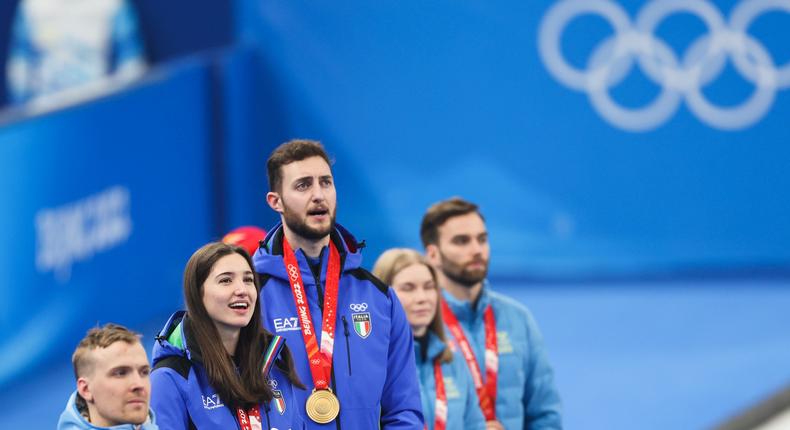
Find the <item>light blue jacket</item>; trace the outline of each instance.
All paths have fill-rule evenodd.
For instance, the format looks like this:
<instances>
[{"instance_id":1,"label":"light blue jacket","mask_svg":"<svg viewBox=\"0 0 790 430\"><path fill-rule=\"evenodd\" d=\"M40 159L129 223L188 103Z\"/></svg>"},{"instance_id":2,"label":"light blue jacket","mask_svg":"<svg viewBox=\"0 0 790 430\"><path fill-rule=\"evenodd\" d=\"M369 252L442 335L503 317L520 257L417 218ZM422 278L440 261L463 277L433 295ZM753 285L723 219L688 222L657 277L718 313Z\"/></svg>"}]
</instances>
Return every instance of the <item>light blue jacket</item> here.
<instances>
[{"instance_id":1,"label":"light blue jacket","mask_svg":"<svg viewBox=\"0 0 790 430\"><path fill-rule=\"evenodd\" d=\"M455 353L451 362L442 364L441 366L447 400L447 417L446 430L484 430L485 422L471 376L463 357L459 354ZM424 361L420 343L415 342L415 353L418 374L420 381L421 396L424 418L429 430L434 430L435 418L436 387L434 372L434 361L442 352L445 348L445 344L434 333L428 331L427 355Z\"/></svg>"},{"instance_id":2,"label":"light blue jacket","mask_svg":"<svg viewBox=\"0 0 790 430\"><path fill-rule=\"evenodd\" d=\"M492 291L486 280L475 308L470 302L457 300L444 291L444 298L458 319L475 352L476 358L485 378L484 352L485 348L485 333L483 319L483 313L488 305L492 305L496 320L499 366L497 386L496 417L508 430L523 429L538 430L561 429L561 404L559 395L554 382L553 370L548 361L539 329L531 313L526 307L512 299Z\"/></svg>"},{"instance_id":3,"label":"light blue jacket","mask_svg":"<svg viewBox=\"0 0 790 430\"><path fill-rule=\"evenodd\" d=\"M156 424L153 411L149 411L149 419L140 427L130 424L125 424L109 427L97 427L88 422L80 413L76 404L76 391L71 394L65 409L60 416L57 427L58 430L159 430Z\"/></svg>"}]
</instances>

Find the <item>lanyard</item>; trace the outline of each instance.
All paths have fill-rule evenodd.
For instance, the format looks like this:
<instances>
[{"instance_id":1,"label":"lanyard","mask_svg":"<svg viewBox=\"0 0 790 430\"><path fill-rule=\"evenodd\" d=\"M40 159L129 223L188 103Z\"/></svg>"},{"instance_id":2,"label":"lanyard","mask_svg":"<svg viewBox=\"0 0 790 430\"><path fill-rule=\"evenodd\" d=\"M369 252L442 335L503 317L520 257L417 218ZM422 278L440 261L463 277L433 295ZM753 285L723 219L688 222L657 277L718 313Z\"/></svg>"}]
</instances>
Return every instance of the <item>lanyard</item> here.
<instances>
[{"instance_id":1,"label":"lanyard","mask_svg":"<svg viewBox=\"0 0 790 430\"><path fill-rule=\"evenodd\" d=\"M260 411L258 405L246 411L242 408L237 408L237 416L241 429L242 430L262 430Z\"/></svg>"},{"instance_id":2,"label":"lanyard","mask_svg":"<svg viewBox=\"0 0 790 430\"><path fill-rule=\"evenodd\" d=\"M337 249L330 239L329 245L330 249L326 280L326 290L324 299L322 332L320 350L317 340L307 299L303 287L302 279L296 256L287 239L283 235L283 249L285 266L288 273L290 284L300 323L311 372L315 388L321 390L328 388L331 374L338 290L340 271L340 257Z\"/></svg>"},{"instance_id":3,"label":"lanyard","mask_svg":"<svg viewBox=\"0 0 790 430\"><path fill-rule=\"evenodd\" d=\"M484 385L479 365L475 358L473 350L456 317L446 302L442 300L442 315L447 326L458 344L470 371L479 399L480 406L486 421L496 420L496 404L498 363L495 315L492 308L489 304L484 312L486 381Z\"/></svg>"},{"instance_id":4,"label":"lanyard","mask_svg":"<svg viewBox=\"0 0 790 430\"><path fill-rule=\"evenodd\" d=\"M447 400L440 360L437 358L434 362L434 374L436 395L435 410L434 412L435 416L435 421L434 430L445 430L446 426L448 409Z\"/></svg>"}]
</instances>

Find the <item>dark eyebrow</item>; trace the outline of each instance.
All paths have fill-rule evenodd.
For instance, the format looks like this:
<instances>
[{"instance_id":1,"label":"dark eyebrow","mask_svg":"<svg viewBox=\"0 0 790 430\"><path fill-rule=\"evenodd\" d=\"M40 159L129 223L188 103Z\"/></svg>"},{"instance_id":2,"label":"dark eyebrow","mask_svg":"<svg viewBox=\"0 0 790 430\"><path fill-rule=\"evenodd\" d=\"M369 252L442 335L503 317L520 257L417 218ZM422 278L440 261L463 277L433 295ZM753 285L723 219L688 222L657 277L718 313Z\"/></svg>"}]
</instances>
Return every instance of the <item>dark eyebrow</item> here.
<instances>
[{"instance_id":1,"label":"dark eyebrow","mask_svg":"<svg viewBox=\"0 0 790 430\"><path fill-rule=\"evenodd\" d=\"M324 176L320 176L319 179L332 179L332 175L322 175Z\"/></svg>"},{"instance_id":2,"label":"dark eyebrow","mask_svg":"<svg viewBox=\"0 0 790 430\"><path fill-rule=\"evenodd\" d=\"M232 276L236 273L231 271L227 271L218 274L214 277L216 278L227 275ZM246 270L241 274L244 275L249 275L253 274L253 271L251 270Z\"/></svg>"},{"instance_id":3,"label":"dark eyebrow","mask_svg":"<svg viewBox=\"0 0 790 430\"><path fill-rule=\"evenodd\" d=\"M293 183L295 183L308 180L312 181L312 176L305 176L301 177L294 179Z\"/></svg>"}]
</instances>

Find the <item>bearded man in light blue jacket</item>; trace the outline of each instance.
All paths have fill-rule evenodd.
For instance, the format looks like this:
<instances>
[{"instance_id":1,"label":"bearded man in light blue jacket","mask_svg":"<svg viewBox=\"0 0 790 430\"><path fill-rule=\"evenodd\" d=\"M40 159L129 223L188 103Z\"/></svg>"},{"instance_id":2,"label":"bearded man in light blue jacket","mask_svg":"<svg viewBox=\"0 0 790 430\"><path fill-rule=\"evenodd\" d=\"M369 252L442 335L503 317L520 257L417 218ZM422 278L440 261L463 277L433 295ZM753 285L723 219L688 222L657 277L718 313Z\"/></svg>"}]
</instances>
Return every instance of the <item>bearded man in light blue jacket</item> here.
<instances>
[{"instance_id":1,"label":"bearded man in light blue jacket","mask_svg":"<svg viewBox=\"0 0 790 430\"><path fill-rule=\"evenodd\" d=\"M480 404L489 429L516 429L545 430L562 428L560 398L554 382L553 371L546 356L541 335L530 311L519 303L492 290L486 279L490 253L487 228L477 205L456 197L432 205L423 217L420 233L427 257L436 270L445 303L443 314L448 333L462 352L467 351L467 366L479 382Z\"/></svg>"}]
</instances>

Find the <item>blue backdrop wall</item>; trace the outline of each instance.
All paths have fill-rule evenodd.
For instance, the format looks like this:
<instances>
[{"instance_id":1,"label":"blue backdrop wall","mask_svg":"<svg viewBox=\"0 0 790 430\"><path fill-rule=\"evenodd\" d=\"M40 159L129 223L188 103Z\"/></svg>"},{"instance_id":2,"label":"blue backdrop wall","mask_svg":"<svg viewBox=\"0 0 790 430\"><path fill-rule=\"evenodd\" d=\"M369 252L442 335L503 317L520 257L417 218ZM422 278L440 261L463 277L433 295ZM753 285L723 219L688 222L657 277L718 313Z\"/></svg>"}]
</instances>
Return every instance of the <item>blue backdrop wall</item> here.
<instances>
[{"instance_id":1,"label":"blue backdrop wall","mask_svg":"<svg viewBox=\"0 0 790 430\"><path fill-rule=\"evenodd\" d=\"M264 109L278 109L280 123L261 139L270 147L291 136L319 137L336 156L340 204L339 219L369 242L371 255L392 245L418 246L417 226L426 206L437 200L458 194L480 203L492 230L493 272L499 276L578 277L664 273L783 270L790 258L788 217L790 205L782 196L790 181L784 170L790 160L789 133L786 123L790 107L787 41L790 15L768 2L728 1L709 2L609 1L588 2L567 0L530 2L369 2L242 1L238 11L240 38L256 46L266 78L257 97Z\"/></svg>"},{"instance_id":2,"label":"blue backdrop wall","mask_svg":"<svg viewBox=\"0 0 790 430\"><path fill-rule=\"evenodd\" d=\"M42 364L67 357L88 328L109 321L136 326L153 317L174 310L181 301L181 271L188 256L215 232L212 151L208 68L201 63L185 62L165 72L155 73L131 89L78 106L9 124L0 128L0 220L5 239L0 251L0 339L0 385L21 377Z\"/></svg>"}]
</instances>

